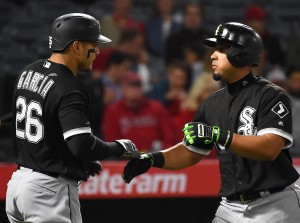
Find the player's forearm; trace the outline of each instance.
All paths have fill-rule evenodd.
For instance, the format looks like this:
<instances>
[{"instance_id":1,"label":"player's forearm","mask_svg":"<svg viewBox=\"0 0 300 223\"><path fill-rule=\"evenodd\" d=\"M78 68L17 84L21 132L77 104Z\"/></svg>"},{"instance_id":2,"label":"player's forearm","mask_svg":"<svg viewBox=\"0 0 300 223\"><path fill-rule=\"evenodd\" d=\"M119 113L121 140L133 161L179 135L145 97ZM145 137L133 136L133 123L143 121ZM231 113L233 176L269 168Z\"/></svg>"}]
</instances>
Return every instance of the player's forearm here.
<instances>
[{"instance_id":1,"label":"player's forearm","mask_svg":"<svg viewBox=\"0 0 300 223\"><path fill-rule=\"evenodd\" d=\"M283 147L284 147L285 141L282 137L272 134L268 134L260 136L249 136L234 134L232 142L230 148L230 150L236 154L250 159L259 160L274 160L278 155Z\"/></svg>"},{"instance_id":2,"label":"player's forearm","mask_svg":"<svg viewBox=\"0 0 300 223\"><path fill-rule=\"evenodd\" d=\"M84 160L88 160L92 161L104 159L108 157L119 156L120 156L124 153L124 149L121 147L115 142L105 142L95 137L94 135L90 134L80 134L78 135L72 136L71 138L67 140L67 141L69 148L73 155L79 159Z\"/></svg>"},{"instance_id":3,"label":"player's forearm","mask_svg":"<svg viewBox=\"0 0 300 223\"><path fill-rule=\"evenodd\" d=\"M165 161L163 168L164 169L173 170L182 169L193 165L200 161L204 156L190 151L187 149L185 147L182 143L178 143L178 144L174 146L162 151Z\"/></svg>"}]
</instances>

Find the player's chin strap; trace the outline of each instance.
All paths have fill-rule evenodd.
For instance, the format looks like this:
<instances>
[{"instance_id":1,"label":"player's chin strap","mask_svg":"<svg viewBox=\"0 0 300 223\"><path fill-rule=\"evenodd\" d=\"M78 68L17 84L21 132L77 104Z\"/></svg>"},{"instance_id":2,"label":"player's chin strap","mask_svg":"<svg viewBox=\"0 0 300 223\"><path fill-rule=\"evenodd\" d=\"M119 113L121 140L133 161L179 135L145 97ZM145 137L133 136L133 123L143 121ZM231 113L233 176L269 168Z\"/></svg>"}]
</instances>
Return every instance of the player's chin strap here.
<instances>
[{"instance_id":1,"label":"player's chin strap","mask_svg":"<svg viewBox=\"0 0 300 223\"><path fill-rule=\"evenodd\" d=\"M94 49L89 49L87 55L87 59L89 59L90 55L90 54L95 53L96 53L96 50Z\"/></svg>"}]
</instances>

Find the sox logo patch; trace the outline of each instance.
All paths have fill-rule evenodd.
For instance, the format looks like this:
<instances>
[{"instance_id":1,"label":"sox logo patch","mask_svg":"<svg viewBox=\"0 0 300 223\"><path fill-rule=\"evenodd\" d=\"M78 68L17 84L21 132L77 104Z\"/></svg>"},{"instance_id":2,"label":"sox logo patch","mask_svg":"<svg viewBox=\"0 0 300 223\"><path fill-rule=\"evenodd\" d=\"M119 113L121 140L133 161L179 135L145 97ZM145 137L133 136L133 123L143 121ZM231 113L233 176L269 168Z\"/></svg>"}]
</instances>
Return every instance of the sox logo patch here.
<instances>
[{"instance_id":1,"label":"sox logo patch","mask_svg":"<svg viewBox=\"0 0 300 223\"><path fill-rule=\"evenodd\" d=\"M282 119L283 118L288 114L289 114L289 112L285 105L284 105L281 101L277 103L271 110Z\"/></svg>"},{"instance_id":2,"label":"sox logo patch","mask_svg":"<svg viewBox=\"0 0 300 223\"><path fill-rule=\"evenodd\" d=\"M237 132L242 135L256 135L257 133L257 127L254 126L254 121L252 116L256 110L253 108L249 106L246 106L240 114L240 116L239 118L241 123L243 123L243 125L242 125L238 128Z\"/></svg>"}]
</instances>

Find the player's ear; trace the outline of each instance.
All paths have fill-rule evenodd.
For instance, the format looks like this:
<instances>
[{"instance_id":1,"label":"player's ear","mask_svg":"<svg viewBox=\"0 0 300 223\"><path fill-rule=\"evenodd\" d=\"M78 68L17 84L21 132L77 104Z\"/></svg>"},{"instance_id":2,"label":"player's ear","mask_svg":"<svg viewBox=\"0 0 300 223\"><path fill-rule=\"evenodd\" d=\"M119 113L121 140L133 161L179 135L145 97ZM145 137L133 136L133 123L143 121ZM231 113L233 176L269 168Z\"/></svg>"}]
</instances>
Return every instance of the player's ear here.
<instances>
[{"instance_id":1,"label":"player's ear","mask_svg":"<svg viewBox=\"0 0 300 223\"><path fill-rule=\"evenodd\" d=\"M82 47L79 41L74 41L71 45L71 49L74 54L78 56L80 55L80 52Z\"/></svg>"}]
</instances>

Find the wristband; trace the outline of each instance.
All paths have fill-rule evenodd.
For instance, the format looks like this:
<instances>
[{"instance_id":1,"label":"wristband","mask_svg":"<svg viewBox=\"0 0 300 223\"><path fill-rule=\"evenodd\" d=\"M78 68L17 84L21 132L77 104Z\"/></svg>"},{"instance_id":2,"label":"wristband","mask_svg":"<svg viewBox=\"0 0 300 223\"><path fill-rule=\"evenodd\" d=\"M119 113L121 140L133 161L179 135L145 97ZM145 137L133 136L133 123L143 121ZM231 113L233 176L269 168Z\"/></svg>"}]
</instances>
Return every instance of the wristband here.
<instances>
[{"instance_id":1,"label":"wristband","mask_svg":"<svg viewBox=\"0 0 300 223\"><path fill-rule=\"evenodd\" d=\"M232 142L233 137L233 133L232 132L228 130L229 131L221 131L220 133L220 137L218 143L223 147L226 149L228 149L230 146Z\"/></svg>"},{"instance_id":2,"label":"wristband","mask_svg":"<svg viewBox=\"0 0 300 223\"><path fill-rule=\"evenodd\" d=\"M152 166L155 167L162 168L164 166L165 160L162 152L152 152L154 153L150 153L153 158L153 162Z\"/></svg>"}]
</instances>

